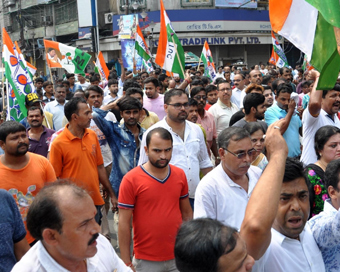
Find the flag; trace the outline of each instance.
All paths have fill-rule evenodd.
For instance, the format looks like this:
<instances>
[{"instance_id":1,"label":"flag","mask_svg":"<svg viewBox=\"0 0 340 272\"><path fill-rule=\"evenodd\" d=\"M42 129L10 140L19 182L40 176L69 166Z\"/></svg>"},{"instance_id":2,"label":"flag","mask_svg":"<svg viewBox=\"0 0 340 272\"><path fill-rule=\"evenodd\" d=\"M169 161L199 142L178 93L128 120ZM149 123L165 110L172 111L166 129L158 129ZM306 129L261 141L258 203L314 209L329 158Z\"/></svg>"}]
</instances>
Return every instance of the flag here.
<instances>
[{"instance_id":1,"label":"flag","mask_svg":"<svg viewBox=\"0 0 340 272\"><path fill-rule=\"evenodd\" d=\"M157 53L155 61L161 68L167 71L179 74L180 77L184 79L184 75L185 59L184 51L178 38L173 28L165 10L162 0L160 0L161 9L160 12L160 32Z\"/></svg>"},{"instance_id":2,"label":"flag","mask_svg":"<svg viewBox=\"0 0 340 272\"><path fill-rule=\"evenodd\" d=\"M210 49L207 41L205 41L201 55L201 59L204 64L204 66L205 70L204 75L208 77L213 81L216 76L216 72L215 67Z\"/></svg>"},{"instance_id":3,"label":"flag","mask_svg":"<svg viewBox=\"0 0 340 272\"><path fill-rule=\"evenodd\" d=\"M86 66L91 58L91 55L77 48L65 45L61 43L53 41L48 40L44 40L44 42L46 53L46 60L50 68L62 68L66 70L70 73L83 73Z\"/></svg>"},{"instance_id":4,"label":"flag","mask_svg":"<svg viewBox=\"0 0 340 272\"><path fill-rule=\"evenodd\" d=\"M33 77L36 72L37 68L33 66L33 65L26 61L16 41L15 42L15 50L20 58L26 70L30 76L33 81Z\"/></svg>"},{"instance_id":5,"label":"flag","mask_svg":"<svg viewBox=\"0 0 340 272\"><path fill-rule=\"evenodd\" d=\"M277 0L269 0L269 12L272 29L287 39L308 56L306 57L314 67L320 72L320 76L317 89L324 90L333 88L339 73L340 67L340 56L337 49L336 34L340 27L340 5L339 0L291 0L287 1Z\"/></svg>"},{"instance_id":6,"label":"flag","mask_svg":"<svg viewBox=\"0 0 340 272\"><path fill-rule=\"evenodd\" d=\"M27 116L27 110L25 106L25 96L30 93L35 92L34 86L31 78L27 74L24 68L20 65L20 61L15 54L14 45L10 37L4 28L2 33L3 41L3 61L5 68L6 81L8 79L8 91L7 89L9 103L7 111L8 111L7 116L12 120L16 121L20 121Z\"/></svg>"},{"instance_id":7,"label":"flag","mask_svg":"<svg viewBox=\"0 0 340 272\"><path fill-rule=\"evenodd\" d=\"M101 50L98 55L97 59L95 63L95 65L103 81L104 80L108 80L109 74L109 69L108 69L102 53Z\"/></svg>"},{"instance_id":8,"label":"flag","mask_svg":"<svg viewBox=\"0 0 340 272\"><path fill-rule=\"evenodd\" d=\"M287 59L281 46L276 39L274 35L273 31L271 32L272 36L272 41L274 52L277 54L278 58L276 64L277 67L281 68L285 66L285 67L289 67L289 65Z\"/></svg>"},{"instance_id":9,"label":"flag","mask_svg":"<svg viewBox=\"0 0 340 272\"><path fill-rule=\"evenodd\" d=\"M281 68L285 66L285 62L277 55L274 49L274 46L272 49L272 53L270 58L268 62L278 67L279 68Z\"/></svg>"},{"instance_id":10,"label":"flag","mask_svg":"<svg viewBox=\"0 0 340 272\"><path fill-rule=\"evenodd\" d=\"M142 59L142 69L143 67L146 71L146 72L150 73L150 72L154 71L152 64L149 58L148 62L147 60L146 62L145 59Z\"/></svg>"},{"instance_id":11,"label":"flag","mask_svg":"<svg viewBox=\"0 0 340 272\"><path fill-rule=\"evenodd\" d=\"M304 60L302 68L305 72L306 70L309 71L315 68L311 65L310 64L310 63L307 58L307 57L306 53L304 56Z\"/></svg>"},{"instance_id":12,"label":"flag","mask_svg":"<svg viewBox=\"0 0 340 272\"><path fill-rule=\"evenodd\" d=\"M151 54L147 46L141 30L139 26L138 24L135 39L135 49L140 57L146 61L147 61L151 58Z\"/></svg>"}]
</instances>

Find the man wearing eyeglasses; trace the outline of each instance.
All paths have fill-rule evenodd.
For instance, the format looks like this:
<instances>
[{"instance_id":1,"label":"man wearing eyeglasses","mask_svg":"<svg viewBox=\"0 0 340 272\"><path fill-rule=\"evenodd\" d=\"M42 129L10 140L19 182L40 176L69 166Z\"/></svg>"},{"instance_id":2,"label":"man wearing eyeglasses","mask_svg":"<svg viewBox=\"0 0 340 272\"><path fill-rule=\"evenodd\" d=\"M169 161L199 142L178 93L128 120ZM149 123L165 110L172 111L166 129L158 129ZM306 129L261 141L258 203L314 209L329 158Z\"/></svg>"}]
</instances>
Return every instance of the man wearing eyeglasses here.
<instances>
[{"instance_id":1,"label":"man wearing eyeglasses","mask_svg":"<svg viewBox=\"0 0 340 272\"><path fill-rule=\"evenodd\" d=\"M207 136L207 142L209 149L214 154L215 158L219 157L218 152L217 145L216 141L217 137L216 127L213 115L204 109L206 105L207 96L206 91L204 87L194 87L191 91L191 97L197 101L198 103L198 107L197 105L198 112L197 123L203 125L201 126L205 129ZM220 162L217 158L215 161L216 165Z\"/></svg>"},{"instance_id":2,"label":"man wearing eyeglasses","mask_svg":"<svg viewBox=\"0 0 340 272\"><path fill-rule=\"evenodd\" d=\"M219 82L217 86L218 92L218 100L214 105L209 108L208 112L212 114L214 116L215 124L216 124L217 136L224 129L229 127L230 118L231 118L233 114L237 112L239 109L235 104L231 102L232 91L231 86L227 81L223 80L223 81Z\"/></svg>"},{"instance_id":3,"label":"man wearing eyeglasses","mask_svg":"<svg viewBox=\"0 0 340 272\"><path fill-rule=\"evenodd\" d=\"M239 230L244 217L247 204L251 194L262 172L260 168L251 165L253 155L256 151L252 146L250 135L245 129L238 127L229 127L221 132L218 137L219 155L221 159L221 163L203 178L197 187L194 210L194 218L210 218L215 219L226 225L230 226Z\"/></svg>"},{"instance_id":4,"label":"man wearing eyeglasses","mask_svg":"<svg viewBox=\"0 0 340 272\"><path fill-rule=\"evenodd\" d=\"M162 127L168 130L171 134L173 138L173 151L170 163L184 170L188 182L189 190L189 201L193 208L196 188L200 180L200 171L204 175L211 171L213 166L209 157L205 143L203 132L199 126L186 120L189 109L188 96L183 89L172 89L165 93L164 98L164 108L167 114L165 118L152 126L144 133L140 149L140 156L138 165L141 165L149 161L145 151L146 139L149 131L157 127Z\"/></svg>"}]
</instances>

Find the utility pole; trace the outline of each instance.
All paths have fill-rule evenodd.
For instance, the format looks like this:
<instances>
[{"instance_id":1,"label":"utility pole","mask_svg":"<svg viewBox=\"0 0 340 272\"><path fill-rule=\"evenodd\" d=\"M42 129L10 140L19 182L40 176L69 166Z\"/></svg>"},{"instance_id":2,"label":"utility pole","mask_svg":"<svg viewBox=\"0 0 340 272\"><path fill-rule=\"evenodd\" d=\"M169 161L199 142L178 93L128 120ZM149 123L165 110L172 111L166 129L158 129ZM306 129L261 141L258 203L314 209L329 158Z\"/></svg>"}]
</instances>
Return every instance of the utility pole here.
<instances>
[{"instance_id":1,"label":"utility pole","mask_svg":"<svg viewBox=\"0 0 340 272\"><path fill-rule=\"evenodd\" d=\"M24 33L24 29L22 17L21 0L19 0L18 5L18 13L17 18L19 23L20 29L20 39L21 47L24 48L25 46Z\"/></svg>"}]
</instances>

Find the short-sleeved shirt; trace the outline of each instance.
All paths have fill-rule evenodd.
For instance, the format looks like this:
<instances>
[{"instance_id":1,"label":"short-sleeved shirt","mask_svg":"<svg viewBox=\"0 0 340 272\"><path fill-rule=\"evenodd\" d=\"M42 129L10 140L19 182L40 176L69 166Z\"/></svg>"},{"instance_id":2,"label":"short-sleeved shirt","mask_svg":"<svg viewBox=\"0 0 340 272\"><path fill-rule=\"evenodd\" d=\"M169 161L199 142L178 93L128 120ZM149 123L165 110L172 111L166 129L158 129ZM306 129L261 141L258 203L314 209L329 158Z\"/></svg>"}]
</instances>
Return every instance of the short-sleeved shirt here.
<instances>
[{"instance_id":1,"label":"short-sleeved shirt","mask_svg":"<svg viewBox=\"0 0 340 272\"><path fill-rule=\"evenodd\" d=\"M216 126L217 134L218 135L224 129L229 127L229 123L232 115L236 113L239 109L238 108L235 104L231 103L231 107L229 107L224 104L219 100L207 111L210 113L214 116Z\"/></svg>"},{"instance_id":2,"label":"short-sleeved shirt","mask_svg":"<svg viewBox=\"0 0 340 272\"><path fill-rule=\"evenodd\" d=\"M184 171L176 166L169 165L169 171L168 175L164 180L160 180L150 174L141 166L135 168L126 174L123 179L120 188L120 192L118 200L118 207L122 209L133 209L134 248L135 258L152 261L164 261L174 259L174 249L176 236L178 229L182 222L182 218L180 208L180 200L188 197L188 185Z\"/></svg>"},{"instance_id":3,"label":"short-sleeved shirt","mask_svg":"<svg viewBox=\"0 0 340 272\"><path fill-rule=\"evenodd\" d=\"M340 128L340 121L335 113L332 117L328 114L322 109L317 117L314 117L310 114L308 106L303 114L302 120L303 126L303 149L301 157L301 161L306 165L317 162L317 157L315 153L314 144L314 139L316 131L320 128L327 125L335 126Z\"/></svg>"},{"instance_id":4,"label":"short-sleeved shirt","mask_svg":"<svg viewBox=\"0 0 340 272\"><path fill-rule=\"evenodd\" d=\"M41 155L45 157L47 157L48 150L52 135L56 132L55 131L51 129L47 129L44 125L43 127L43 132L40 137L39 141L36 140L29 137L29 132L30 128L27 129L27 133L29 140L29 148L28 150L33 153Z\"/></svg>"},{"instance_id":5,"label":"short-sleeved shirt","mask_svg":"<svg viewBox=\"0 0 340 272\"><path fill-rule=\"evenodd\" d=\"M166 113L164 109L164 97L162 94L158 94L160 95L156 98L155 99L151 99L145 96L143 98L143 107L147 109L149 111L156 113L160 121L161 120L166 116Z\"/></svg>"},{"instance_id":6,"label":"short-sleeved shirt","mask_svg":"<svg viewBox=\"0 0 340 272\"><path fill-rule=\"evenodd\" d=\"M287 129L283 135L288 147L288 156L291 157L296 157L300 155L301 153L300 143L299 136L299 129L302 125L301 121L298 115L294 113ZM268 125L270 125L276 121L286 117L287 113L288 112L283 109L281 109L278 105L274 105L272 106L266 110L265 115L265 120Z\"/></svg>"},{"instance_id":7,"label":"short-sleeved shirt","mask_svg":"<svg viewBox=\"0 0 340 272\"><path fill-rule=\"evenodd\" d=\"M63 131L53 142L50 153L50 160L55 170L56 176L59 178L69 178L78 185L85 187L89 193L93 200L95 205L103 205L104 203L100 193L99 187L98 166L103 164L103 159L98 139L96 133L89 129L86 128L82 139L75 136L68 129L69 125L67 125Z\"/></svg>"},{"instance_id":8,"label":"short-sleeved shirt","mask_svg":"<svg viewBox=\"0 0 340 272\"><path fill-rule=\"evenodd\" d=\"M266 252L255 264L252 271L255 272L303 272L325 272L325 267L321 252L316 243L311 230L307 224L300 234L299 239L292 239L285 236L272 228L271 233L271 242Z\"/></svg>"},{"instance_id":9,"label":"short-sleeved shirt","mask_svg":"<svg viewBox=\"0 0 340 272\"><path fill-rule=\"evenodd\" d=\"M49 161L45 157L32 153L28 152L29 157L29 161L26 166L21 169L11 169L4 165L0 162L0 188L7 190L15 199L23 221L26 227L26 219L28 210L36 195L44 186L46 182L52 182L56 180L56 176L53 168ZM32 243L34 239L28 231L26 237L28 243Z\"/></svg>"},{"instance_id":10,"label":"short-sleeved shirt","mask_svg":"<svg viewBox=\"0 0 340 272\"><path fill-rule=\"evenodd\" d=\"M213 140L217 138L217 134L215 122L214 117L212 114L205 110L203 118L200 117L200 115L198 115L197 123L202 125L206 132L206 139L209 146L209 148L211 148L213 141Z\"/></svg>"},{"instance_id":11,"label":"short-sleeved shirt","mask_svg":"<svg viewBox=\"0 0 340 272\"><path fill-rule=\"evenodd\" d=\"M15 201L11 195L6 191L0 188L0 271L9 272L17 262L14 252L14 244L20 241L25 238L26 234L25 228Z\"/></svg>"},{"instance_id":12,"label":"short-sleeved shirt","mask_svg":"<svg viewBox=\"0 0 340 272\"><path fill-rule=\"evenodd\" d=\"M194 218L211 218L219 221L224 224L235 228L240 229L245 213L246 207L252 192L260 177L263 170L255 166L250 166L247 174L249 181L248 192L243 189L242 187L231 180L224 170L221 164L219 165L203 177L197 188L195 201L194 214Z\"/></svg>"}]
</instances>

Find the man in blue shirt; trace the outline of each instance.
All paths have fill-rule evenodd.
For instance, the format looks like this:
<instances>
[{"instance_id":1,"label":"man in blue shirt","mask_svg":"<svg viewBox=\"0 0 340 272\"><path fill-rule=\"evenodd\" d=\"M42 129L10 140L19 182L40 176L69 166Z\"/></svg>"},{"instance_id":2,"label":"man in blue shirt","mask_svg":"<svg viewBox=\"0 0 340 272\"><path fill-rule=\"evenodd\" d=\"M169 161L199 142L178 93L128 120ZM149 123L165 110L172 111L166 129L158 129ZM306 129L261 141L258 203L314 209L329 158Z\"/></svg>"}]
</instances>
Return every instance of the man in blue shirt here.
<instances>
[{"instance_id":1,"label":"man in blue shirt","mask_svg":"<svg viewBox=\"0 0 340 272\"><path fill-rule=\"evenodd\" d=\"M25 238L26 234L25 228L18 209L14 199L6 190L0 189L0 246L0 271L7 272L11 271L13 267L29 249L29 246Z\"/></svg>"},{"instance_id":2,"label":"man in blue shirt","mask_svg":"<svg viewBox=\"0 0 340 272\"><path fill-rule=\"evenodd\" d=\"M82 86L78 84L75 83L75 74L69 73L66 76L67 81L69 81L70 85L70 92L74 93L75 91L79 89L83 90Z\"/></svg>"},{"instance_id":3,"label":"man in blue shirt","mask_svg":"<svg viewBox=\"0 0 340 272\"><path fill-rule=\"evenodd\" d=\"M299 135L299 131L302 125L301 121L295 110L296 106L295 100L291 99L292 88L290 84L285 83L279 85L277 91L276 100L277 104L273 106L266 110L265 115L265 120L268 126L276 121L284 118L285 121L280 128L280 131L286 141L289 150L288 155L290 157L299 157L301 153Z\"/></svg>"}]
</instances>

